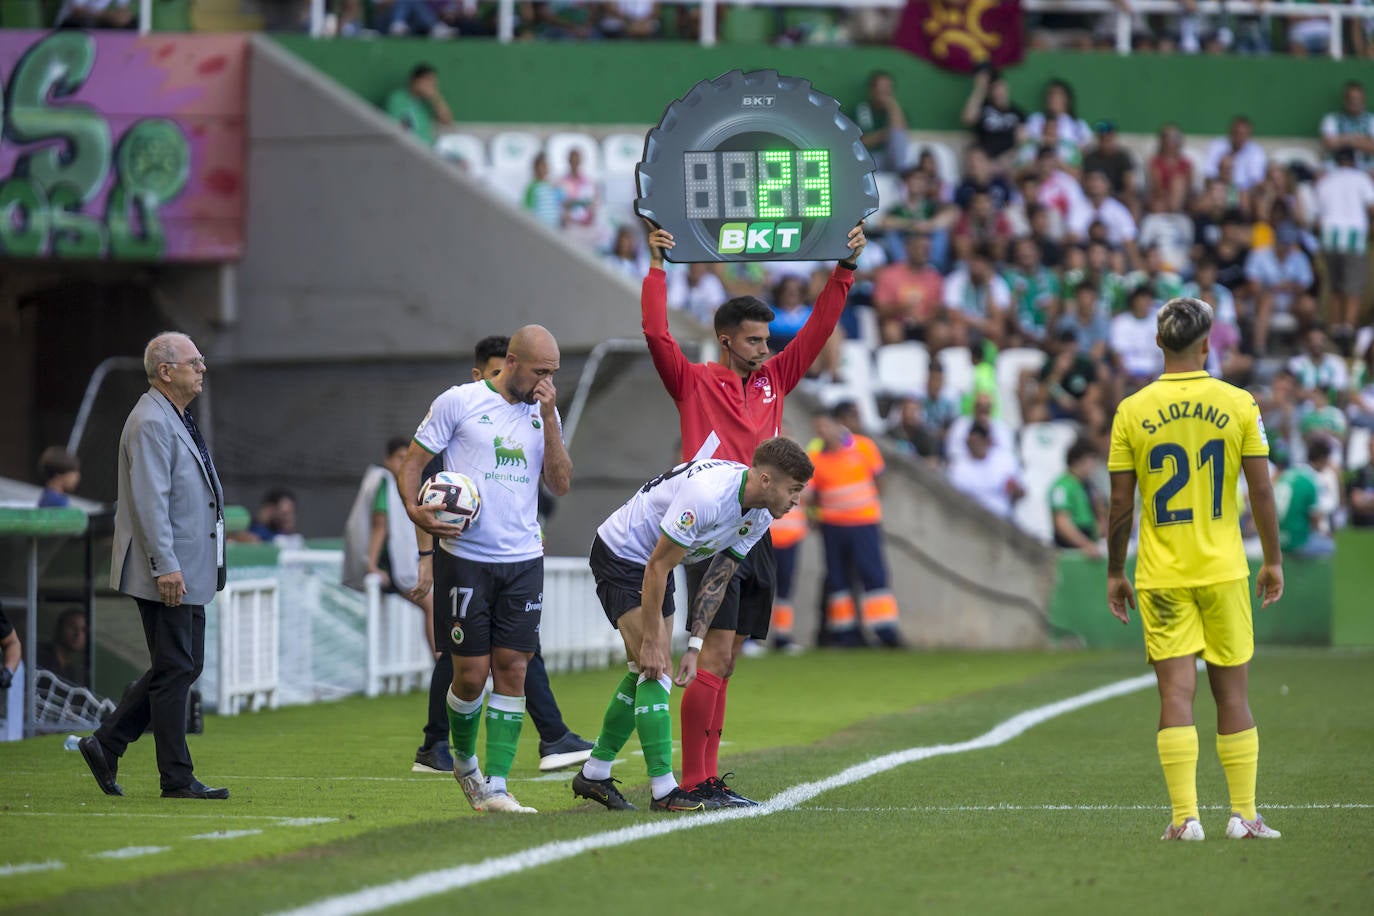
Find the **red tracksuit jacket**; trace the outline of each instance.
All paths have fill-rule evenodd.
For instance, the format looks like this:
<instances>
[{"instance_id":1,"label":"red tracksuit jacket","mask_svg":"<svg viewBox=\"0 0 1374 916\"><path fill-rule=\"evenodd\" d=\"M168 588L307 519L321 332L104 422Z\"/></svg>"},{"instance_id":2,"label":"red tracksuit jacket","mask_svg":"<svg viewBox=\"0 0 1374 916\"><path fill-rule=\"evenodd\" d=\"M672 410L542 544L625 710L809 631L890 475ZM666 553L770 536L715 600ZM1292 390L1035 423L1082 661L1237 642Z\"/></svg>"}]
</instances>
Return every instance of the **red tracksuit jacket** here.
<instances>
[{"instance_id":1,"label":"red tracksuit jacket","mask_svg":"<svg viewBox=\"0 0 1374 916\"><path fill-rule=\"evenodd\" d=\"M853 272L838 265L823 289L807 322L783 352L769 359L744 380L728 367L715 363L702 364L689 362L668 330L665 272L652 267L643 282L641 301L643 330L656 369L679 411L683 461L713 457L751 464L755 448L764 440L779 435L783 413L783 398L799 383L835 329L853 281Z\"/></svg>"}]
</instances>

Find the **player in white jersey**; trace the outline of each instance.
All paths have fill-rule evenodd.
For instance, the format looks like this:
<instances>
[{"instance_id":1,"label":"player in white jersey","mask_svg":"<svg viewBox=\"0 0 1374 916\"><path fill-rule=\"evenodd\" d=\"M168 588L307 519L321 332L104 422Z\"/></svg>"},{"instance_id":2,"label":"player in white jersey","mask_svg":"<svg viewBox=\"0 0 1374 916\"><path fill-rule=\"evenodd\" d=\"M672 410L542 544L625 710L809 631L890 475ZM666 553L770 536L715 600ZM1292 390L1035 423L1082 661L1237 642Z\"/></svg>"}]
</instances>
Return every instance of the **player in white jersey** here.
<instances>
[{"instance_id":1,"label":"player in white jersey","mask_svg":"<svg viewBox=\"0 0 1374 916\"><path fill-rule=\"evenodd\" d=\"M637 730L651 782L652 809L663 811L697 811L752 801L715 795L704 797L679 787L671 769L672 731L669 703L671 661L667 620L674 615L672 571L678 564L711 561L689 614L689 646L678 667L676 683L684 688L694 679L700 648L738 565L766 533L773 519L780 518L795 506L814 466L800 445L781 437L767 440L755 449L751 468L733 461L709 459L684 463L651 480L599 527L589 556L598 595L609 621L620 631L630 668L615 689L590 759L573 779L573 792L611 809L634 809L615 786L610 766L632 733Z\"/></svg>"},{"instance_id":2,"label":"player in white jersey","mask_svg":"<svg viewBox=\"0 0 1374 916\"><path fill-rule=\"evenodd\" d=\"M562 440L553 376L561 364L558 345L548 330L534 324L520 329L511 337L504 369L496 378L453 387L438 397L415 433L400 474L400 493L419 493L421 470L433 454L444 452L446 469L463 472L475 481L484 500L479 521L468 530L437 521L435 508L406 503L411 520L440 540L434 563L436 627L454 658L455 672L447 700L454 773L474 810L533 813L510 795L505 782L513 762L525 713L524 683L527 664L537 647L542 604L543 547L536 513L540 473L551 492L560 497L569 489L572 467ZM486 778L476 756L477 733L482 720L483 692L489 674L494 685L486 710Z\"/></svg>"}]
</instances>

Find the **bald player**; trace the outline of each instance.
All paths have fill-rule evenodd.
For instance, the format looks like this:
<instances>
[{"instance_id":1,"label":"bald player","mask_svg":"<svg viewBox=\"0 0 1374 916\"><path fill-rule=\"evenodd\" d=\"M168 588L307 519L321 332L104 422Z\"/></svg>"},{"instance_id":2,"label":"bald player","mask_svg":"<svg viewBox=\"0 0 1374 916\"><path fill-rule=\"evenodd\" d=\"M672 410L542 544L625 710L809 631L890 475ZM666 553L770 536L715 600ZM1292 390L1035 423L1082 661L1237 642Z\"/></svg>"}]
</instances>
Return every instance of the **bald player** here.
<instances>
[{"instance_id":1,"label":"bald player","mask_svg":"<svg viewBox=\"0 0 1374 916\"><path fill-rule=\"evenodd\" d=\"M561 362L557 342L545 328L529 324L512 335L502 370L497 377L450 388L436 398L410 444L399 476L401 493L418 493L422 470L434 454L444 453L444 469L464 473L474 480L484 501L478 522L467 530L437 520L439 508L406 504L411 520L438 540L434 561L436 647L447 648L454 660L454 677L446 699L455 776L474 811L535 813L511 796L507 784L525 715L524 683L527 665L538 646L543 587L543 547L537 515L539 477L558 497L568 492L573 465L563 444L553 378ZM485 777L476 754L478 730L483 720L483 696L488 674L495 685L486 706Z\"/></svg>"}]
</instances>

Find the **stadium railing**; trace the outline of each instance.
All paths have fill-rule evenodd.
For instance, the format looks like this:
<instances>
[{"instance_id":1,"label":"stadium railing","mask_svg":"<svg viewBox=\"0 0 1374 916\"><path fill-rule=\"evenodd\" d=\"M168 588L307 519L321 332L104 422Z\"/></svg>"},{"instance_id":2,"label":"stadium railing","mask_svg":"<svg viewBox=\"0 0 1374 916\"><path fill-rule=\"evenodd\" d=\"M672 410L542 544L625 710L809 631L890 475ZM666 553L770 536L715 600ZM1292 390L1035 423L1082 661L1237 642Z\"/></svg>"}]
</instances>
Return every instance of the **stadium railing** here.
<instances>
[{"instance_id":1,"label":"stadium railing","mask_svg":"<svg viewBox=\"0 0 1374 916\"><path fill-rule=\"evenodd\" d=\"M1259 15L1307 19L1325 17L1330 20L1333 38L1328 53L1334 60L1343 58L1342 35L1346 19L1374 19L1374 7L1331 4L1314 5L1309 3L1271 2L1261 5L1249 0L1199 0L1196 11L1203 16L1226 15ZM1178 14L1181 8L1176 0L1130 0L1126 10L1112 0L1022 0L1025 12L1057 12L1079 14L1110 14L1114 16L1115 49L1122 55L1131 54L1132 18L1141 14ZM700 44L706 47L714 46L718 39L719 10L720 6L835 7L833 0L666 0L677 5L700 5ZM499 0L497 22L498 40L507 44L515 39L516 0ZM310 0L310 34L316 37L324 35L327 0ZM851 0L847 8L902 9L905 5L905 0ZM152 0L140 0L140 31L148 31L152 18Z\"/></svg>"},{"instance_id":2,"label":"stadium railing","mask_svg":"<svg viewBox=\"0 0 1374 916\"><path fill-rule=\"evenodd\" d=\"M402 693L428 684L434 661L423 633L423 618L419 609L398 595L383 594L380 576L365 576L367 673L366 695L370 697L385 693Z\"/></svg>"},{"instance_id":3,"label":"stadium railing","mask_svg":"<svg viewBox=\"0 0 1374 916\"><path fill-rule=\"evenodd\" d=\"M280 611L278 582L270 577L230 581L213 602L219 614L218 651L217 712L222 715L237 715L243 702L252 710L277 707L280 633Z\"/></svg>"}]
</instances>

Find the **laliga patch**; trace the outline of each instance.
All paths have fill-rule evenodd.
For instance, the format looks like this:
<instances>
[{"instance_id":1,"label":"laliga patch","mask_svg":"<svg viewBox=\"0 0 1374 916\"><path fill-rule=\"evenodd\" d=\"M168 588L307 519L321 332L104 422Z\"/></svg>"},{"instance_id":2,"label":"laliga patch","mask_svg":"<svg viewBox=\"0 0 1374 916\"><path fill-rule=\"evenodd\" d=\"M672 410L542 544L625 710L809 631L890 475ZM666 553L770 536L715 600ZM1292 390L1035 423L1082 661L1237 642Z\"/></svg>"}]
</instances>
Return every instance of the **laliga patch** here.
<instances>
[{"instance_id":1,"label":"laliga patch","mask_svg":"<svg viewBox=\"0 0 1374 916\"><path fill-rule=\"evenodd\" d=\"M459 624L455 624L452 628L450 634L451 641L455 645L460 645L463 643L465 636L462 626Z\"/></svg>"}]
</instances>

